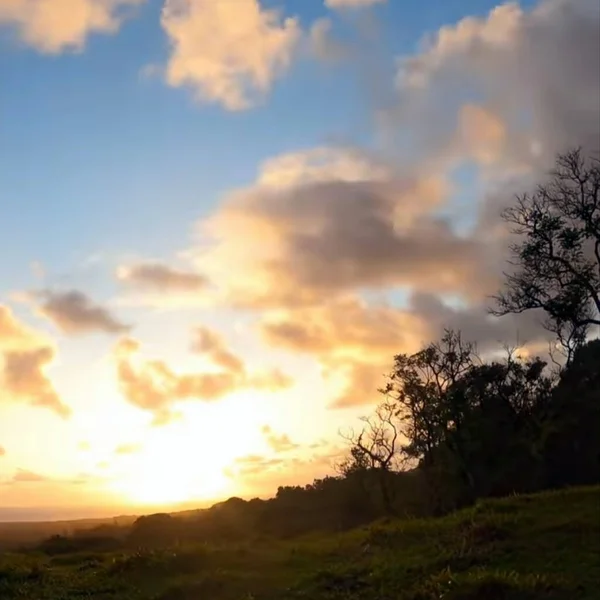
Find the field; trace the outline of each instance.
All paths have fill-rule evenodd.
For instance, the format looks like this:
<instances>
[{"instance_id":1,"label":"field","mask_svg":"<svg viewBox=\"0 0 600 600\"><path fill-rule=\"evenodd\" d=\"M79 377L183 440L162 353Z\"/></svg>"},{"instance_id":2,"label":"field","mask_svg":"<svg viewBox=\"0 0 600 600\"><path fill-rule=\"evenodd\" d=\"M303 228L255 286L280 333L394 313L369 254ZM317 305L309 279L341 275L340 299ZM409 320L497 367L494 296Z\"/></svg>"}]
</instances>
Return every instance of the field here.
<instances>
[{"instance_id":1,"label":"field","mask_svg":"<svg viewBox=\"0 0 600 600\"><path fill-rule=\"evenodd\" d=\"M0 562L0 599L5 600L145 599L162 600L432 600L517 599L593 600L600 597L600 488L593 487L481 502L469 509L439 519L387 521L337 535L315 535L287 541L263 539L234 544L181 546L156 550L83 551L50 556L38 550L1 555Z\"/></svg>"}]
</instances>

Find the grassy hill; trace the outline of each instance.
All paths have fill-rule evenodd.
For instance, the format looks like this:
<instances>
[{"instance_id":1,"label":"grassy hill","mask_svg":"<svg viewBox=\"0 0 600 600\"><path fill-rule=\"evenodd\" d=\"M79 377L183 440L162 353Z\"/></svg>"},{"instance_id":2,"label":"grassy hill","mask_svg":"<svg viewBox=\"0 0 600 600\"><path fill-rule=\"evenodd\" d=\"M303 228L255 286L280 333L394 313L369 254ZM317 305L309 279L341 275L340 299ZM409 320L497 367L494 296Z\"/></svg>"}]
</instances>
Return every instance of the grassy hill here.
<instances>
[{"instance_id":1,"label":"grassy hill","mask_svg":"<svg viewBox=\"0 0 600 600\"><path fill-rule=\"evenodd\" d=\"M337 535L318 535L285 541L264 539L239 544L199 545L151 550L76 553L48 556L39 551L0 556L0 595L1 599L60 600L87 598L97 600L301 600L462 600L597 599L600 579L600 487L590 487L482 502L471 508L439 519L389 521Z\"/></svg>"}]
</instances>

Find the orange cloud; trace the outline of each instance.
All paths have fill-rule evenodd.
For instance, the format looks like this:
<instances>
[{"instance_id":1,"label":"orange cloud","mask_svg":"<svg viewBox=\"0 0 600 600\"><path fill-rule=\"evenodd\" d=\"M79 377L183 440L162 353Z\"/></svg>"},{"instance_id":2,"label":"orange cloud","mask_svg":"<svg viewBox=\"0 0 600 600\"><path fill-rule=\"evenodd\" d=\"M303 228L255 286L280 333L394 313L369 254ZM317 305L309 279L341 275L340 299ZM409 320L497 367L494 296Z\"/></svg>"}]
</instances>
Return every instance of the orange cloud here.
<instances>
[{"instance_id":1,"label":"orange cloud","mask_svg":"<svg viewBox=\"0 0 600 600\"><path fill-rule=\"evenodd\" d=\"M71 409L63 403L46 374L46 370L54 358L54 350L48 346L31 350L5 353L2 378L5 393L9 396L25 400L33 406L39 406L48 408L65 418L71 415Z\"/></svg>"},{"instance_id":2,"label":"orange cloud","mask_svg":"<svg viewBox=\"0 0 600 600\"><path fill-rule=\"evenodd\" d=\"M10 481L13 483L39 483L48 481L48 478L44 476L34 472L22 469L17 469L17 471Z\"/></svg>"},{"instance_id":3,"label":"orange cloud","mask_svg":"<svg viewBox=\"0 0 600 600\"><path fill-rule=\"evenodd\" d=\"M0 306L0 380L2 387L2 398L6 401L12 401L21 400L33 406L39 406L49 408L62 417L68 417L71 411L61 400L46 372L55 357L55 351L51 344L43 337L19 322L8 307Z\"/></svg>"},{"instance_id":4,"label":"orange cloud","mask_svg":"<svg viewBox=\"0 0 600 600\"><path fill-rule=\"evenodd\" d=\"M192 350L197 353L208 355L215 364L224 368L225 370L242 374L245 368L242 360L231 352L225 347L224 340L215 332L205 327L197 327L194 333L195 337L192 346Z\"/></svg>"},{"instance_id":5,"label":"orange cloud","mask_svg":"<svg viewBox=\"0 0 600 600\"><path fill-rule=\"evenodd\" d=\"M208 355L221 370L214 372L209 370L201 373L176 373L166 362L159 360L139 361L135 355L139 352L140 347L137 341L127 338L120 341L114 352L119 383L124 397L135 406L154 414L154 425L163 425L177 416L173 409L178 402L194 400L209 402L218 400L236 391L251 388L278 391L288 386L291 382L277 371L256 375L247 373L244 364L223 346L220 337L212 331L201 328L203 335L201 348L208 349Z\"/></svg>"},{"instance_id":6,"label":"orange cloud","mask_svg":"<svg viewBox=\"0 0 600 600\"><path fill-rule=\"evenodd\" d=\"M286 434L277 434L272 430L270 426L266 425L262 427L261 431L269 447L276 453L282 453L299 448L299 445L291 441L290 437Z\"/></svg>"},{"instance_id":7,"label":"orange cloud","mask_svg":"<svg viewBox=\"0 0 600 600\"><path fill-rule=\"evenodd\" d=\"M21 40L43 53L54 54L67 50L81 50L90 34L95 33L113 33L117 31L127 15L127 10L143 3L146 0L1 0L0 5L0 27L3 25L16 29Z\"/></svg>"},{"instance_id":8,"label":"orange cloud","mask_svg":"<svg viewBox=\"0 0 600 600\"><path fill-rule=\"evenodd\" d=\"M408 306L401 308L389 305L370 303L358 297L349 297L327 301L319 305L307 307L295 307L266 314L259 322L259 329L265 342L270 346L314 357L321 366L325 377L340 382L341 390L331 404L332 409L371 403L378 399L377 389L381 388L393 365L393 358L396 354L416 352L431 340L439 338L446 326L461 331L466 339L477 342L482 353L490 351L503 342L512 343L517 340L531 344L544 344L548 334L541 326L539 315L534 314L510 316L500 320L489 316L484 303L452 308L433 294L412 294Z\"/></svg>"},{"instance_id":9,"label":"orange cloud","mask_svg":"<svg viewBox=\"0 0 600 600\"><path fill-rule=\"evenodd\" d=\"M44 343L43 338L17 320L10 308L0 305L0 351L25 349L29 348L33 345Z\"/></svg>"},{"instance_id":10,"label":"orange cloud","mask_svg":"<svg viewBox=\"0 0 600 600\"><path fill-rule=\"evenodd\" d=\"M166 0L162 17L162 25L170 41L171 55L166 68L166 81L173 86L190 88L198 100L204 102L216 102L231 110L245 109L259 101L270 89L275 79L287 70L291 62L294 49L300 37L300 28L297 20L292 18L282 19L277 11L263 8L257 0Z\"/></svg>"}]
</instances>

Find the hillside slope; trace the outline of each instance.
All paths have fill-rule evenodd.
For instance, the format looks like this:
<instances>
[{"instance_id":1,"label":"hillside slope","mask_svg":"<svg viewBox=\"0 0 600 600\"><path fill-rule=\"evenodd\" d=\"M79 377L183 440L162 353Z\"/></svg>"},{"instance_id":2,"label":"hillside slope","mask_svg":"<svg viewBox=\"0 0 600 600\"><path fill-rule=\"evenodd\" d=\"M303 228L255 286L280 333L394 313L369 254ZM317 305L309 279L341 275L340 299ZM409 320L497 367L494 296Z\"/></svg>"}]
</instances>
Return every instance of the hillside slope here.
<instances>
[{"instance_id":1,"label":"hillside slope","mask_svg":"<svg viewBox=\"0 0 600 600\"><path fill-rule=\"evenodd\" d=\"M392 521L333 536L319 536L287 541L260 540L251 543L195 546L150 551L99 553L82 552L51 557L41 553L5 554L0 559L0 599L65 600L88 598L98 600L295 600L462 600L597 599L600 579L600 488L592 487L481 502L477 506L440 519Z\"/></svg>"}]
</instances>

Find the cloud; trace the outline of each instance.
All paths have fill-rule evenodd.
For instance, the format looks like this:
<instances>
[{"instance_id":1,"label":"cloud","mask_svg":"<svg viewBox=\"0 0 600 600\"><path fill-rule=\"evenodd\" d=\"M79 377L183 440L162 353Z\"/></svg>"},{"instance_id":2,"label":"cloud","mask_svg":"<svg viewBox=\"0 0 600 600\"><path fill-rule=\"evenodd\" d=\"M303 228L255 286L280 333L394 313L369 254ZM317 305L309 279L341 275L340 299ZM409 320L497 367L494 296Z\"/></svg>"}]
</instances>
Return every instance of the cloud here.
<instances>
[{"instance_id":1,"label":"cloud","mask_svg":"<svg viewBox=\"0 0 600 600\"><path fill-rule=\"evenodd\" d=\"M232 110L246 109L260 101L270 90L276 78L287 70L292 60L294 49L301 35L299 23L295 18L282 18L278 11L262 7L258 0L166 0L162 16L162 24L171 44L171 54L166 69L166 80L170 86L190 88L198 101L222 104L226 108Z\"/></svg>"},{"instance_id":2,"label":"cloud","mask_svg":"<svg viewBox=\"0 0 600 600\"><path fill-rule=\"evenodd\" d=\"M188 257L216 288L215 304L253 310L262 336L268 345L316 358L327 380L340 388L332 406L343 407L373 401L397 352L413 352L440 335L445 326L461 329L465 338L477 342L482 352L491 352L504 342L543 347L548 341L536 313L493 320L487 313L490 297L501 285L510 236L499 218L500 208L513 201L514 193L531 188L552 164L555 153L575 144L597 143L600 131L600 9L595 1L544 0L528 12L513 3L499 6L483 18L468 17L424 40L415 54L399 59L395 90L397 104L384 121L394 152L389 159L348 147L322 147L285 154L264 162L252 184L228 194L213 215L198 224ZM328 38L330 22L325 20L312 26L313 45ZM366 301L375 294L394 299L399 290L402 294L397 302ZM465 202L471 223L466 224L457 204ZM475 168L465 185L462 167Z\"/></svg>"},{"instance_id":3,"label":"cloud","mask_svg":"<svg viewBox=\"0 0 600 600\"><path fill-rule=\"evenodd\" d=\"M249 376L247 381L252 388L259 390L263 390L273 392L277 392L289 389L294 385L294 379L276 367L275 369Z\"/></svg>"},{"instance_id":4,"label":"cloud","mask_svg":"<svg viewBox=\"0 0 600 600\"><path fill-rule=\"evenodd\" d=\"M48 478L44 476L34 472L22 469L17 469L17 471L14 475L11 480L12 483L36 483L47 482Z\"/></svg>"},{"instance_id":5,"label":"cloud","mask_svg":"<svg viewBox=\"0 0 600 600\"><path fill-rule=\"evenodd\" d=\"M277 486L305 485L307 480L322 477L331 474L333 465L344 455L346 449L329 446L322 450L302 457L296 456L286 459L277 457L273 458L260 455L249 455L238 458L229 468L225 470L225 474L240 484L248 495L270 495Z\"/></svg>"},{"instance_id":6,"label":"cloud","mask_svg":"<svg viewBox=\"0 0 600 600\"><path fill-rule=\"evenodd\" d=\"M325 4L328 8L333 9L354 9L363 8L386 2L388 0L325 0Z\"/></svg>"},{"instance_id":7,"label":"cloud","mask_svg":"<svg viewBox=\"0 0 600 600\"><path fill-rule=\"evenodd\" d=\"M164 425L177 416L173 409L176 404L183 401L196 401L212 402L217 401L234 392L245 389L255 389L279 391L290 383L277 371L264 374L248 374L243 364L221 346L220 338L212 332L206 331L204 341L209 349L208 354L222 370L216 371L207 370L200 373L176 373L166 362L159 360L140 361L136 356L140 350L140 343L130 338L122 339L115 348L114 355L116 362L119 385L126 400L138 408L151 412L154 416L154 425Z\"/></svg>"},{"instance_id":8,"label":"cloud","mask_svg":"<svg viewBox=\"0 0 600 600\"><path fill-rule=\"evenodd\" d=\"M195 252L196 266L221 288L220 302L259 310L286 310L293 306L312 306L333 297L400 288L415 293L459 296L462 301L477 305L499 289L509 241L498 210L513 200L513 192L527 190L552 164L555 153L575 144L597 143L599 137L600 91L600 7L593 1L544 0L528 12L511 3L497 7L485 18L469 17L442 29L424 41L419 51L398 61L397 106L385 124L388 131L398 131L398 145L392 162L349 148L321 148L288 154L265 162L254 184L229 194L214 215L198 226L199 245ZM456 181L456 168L475 165L476 177L466 185L477 190L477 200L467 199L475 225L466 227L454 204L464 191Z\"/></svg>"},{"instance_id":9,"label":"cloud","mask_svg":"<svg viewBox=\"0 0 600 600\"><path fill-rule=\"evenodd\" d=\"M232 477L240 477L244 478L254 475L263 474L285 464L285 460L278 458L271 458L259 455L249 455L240 457L234 461L233 468L227 470L229 475Z\"/></svg>"},{"instance_id":10,"label":"cloud","mask_svg":"<svg viewBox=\"0 0 600 600\"><path fill-rule=\"evenodd\" d=\"M118 279L126 284L144 289L164 293L198 292L204 290L209 284L208 280L200 274L177 269L161 263L153 262L149 262L120 267L117 272Z\"/></svg>"},{"instance_id":11,"label":"cloud","mask_svg":"<svg viewBox=\"0 0 600 600\"><path fill-rule=\"evenodd\" d=\"M31 346L45 343L42 337L17 320L10 308L0 304L0 351L27 349L33 347Z\"/></svg>"},{"instance_id":12,"label":"cloud","mask_svg":"<svg viewBox=\"0 0 600 600\"><path fill-rule=\"evenodd\" d=\"M330 18L320 18L315 21L310 29L308 40L310 50L316 58L324 62L335 63L347 58L351 55L351 48L331 36L331 31L333 24Z\"/></svg>"},{"instance_id":13,"label":"cloud","mask_svg":"<svg viewBox=\"0 0 600 600\"><path fill-rule=\"evenodd\" d=\"M228 371L243 374L245 370L245 367L242 360L227 349L223 339L219 334L205 327L197 327L194 332L194 339L192 345L192 351L198 353L208 355L214 363Z\"/></svg>"},{"instance_id":14,"label":"cloud","mask_svg":"<svg viewBox=\"0 0 600 600\"><path fill-rule=\"evenodd\" d=\"M6 451L4 447L2 446L0 446L0 457L4 456L6 455Z\"/></svg>"},{"instance_id":15,"label":"cloud","mask_svg":"<svg viewBox=\"0 0 600 600\"><path fill-rule=\"evenodd\" d=\"M37 349L9 352L5 352L2 376L2 382L5 395L10 398L23 399L33 406L37 406L49 408L64 418L70 416L71 412L70 408L63 403L54 387L46 374L47 369L55 357L55 353L52 347L42 347Z\"/></svg>"},{"instance_id":16,"label":"cloud","mask_svg":"<svg viewBox=\"0 0 600 600\"><path fill-rule=\"evenodd\" d=\"M96 304L93 300L83 293L75 290L60 292L49 290L45 290L36 294L43 301L39 308L39 312L58 327L64 334L77 335L98 331L109 334L116 334L128 331L131 327L121 322L106 309Z\"/></svg>"},{"instance_id":17,"label":"cloud","mask_svg":"<svg viewBox=\"0 0 600 600\"><path fill-rule=\"evenodd\" d=\"M239 306L258 308L317 303L324 297L359 289L380 289L401 286L415 286L424 291L449 292L480 295L493 290L496 283L489 276L484 259L488 250L482 240L464 238L456 234L449 222L432 213L442 206L448 195L449 185L445 172L428 175L426 168L419 172L395 174L388 166L352 150L323 148L280 157L265 164L255 186L232 193L213 216L200 225L203 244L196 254L197 263L229 293L228 301Z\"/></svg>"},{"instance_id":18,"label":"cloud","mask_svg":"<svg viewBox=\"0 0 600 600\"><path fill-rule=\"evenodd\" d=\"M424 148L431 152L434 144L440 144L444 134L455 127L457 118L463 117L470 98L477 97L480 105L500 123L508 138L503 145L504 161L534 167L543 166L567 146L591 143L597 145L598 115L600 108L600 87L598 83L600 68L600 7L595 0L543 0L527 12L514 2L497 6L486 18L467 17L454 25L441 28L436 35L424 41L423 50L414 55L405 57L400 60L397 83L400 101L396 126L427 141Z\"/></svg>"},{"instance_id":19,"label":"cloud","mask_svg":"<svg viewBox=\"0 0 600 600\"><path fill-rule=\"evenodd\" d=\"M146 0L0 0L0 27L5 26L16 30L20 39L25 43L43 53L56 54L66 50L82 50L89 35L93 33L111 34L117 31L129 13L129 9L141 4Z\"/></svg>"},{"instance_id":20,"label":"cloud","mask_svg":"<svg viewBox=\"0 0 600 600\"><path fill-rule=\"evenodd\" d=\"M262 427L261 432L270 448L276 453L282 453L299 448L299 445L291 441L290 437L286 434L277 434L272 430L270 426L266 425Z\"/></svg>"},{"instance_id":21,"label":"cloud","mask_svg":"<svg viewBox=\"0 0 600 600\"><path fill-rule=\"evenodd\" d=\"M133 454L139 452L141 448L141 444L133 444L121 444L115 448L115 454L122 455L128 455Z\"/></svg>"},{"instance_id":22,"label":"cloud","mask_svg":"<svg viewBox=\"0 0 600 600\"><path fill-rule=\"evenodd\" d=\"M63 403L46 373L55 358L55 349L45 337L29 328L16 319L10 308L0 305L0 397L5 402L24 401L33 406L39 406L49 408L65 419L70 415L70 409Z\"/></svg>"},{"instance_id":23,"label":"cloud","mask_svg":"<svg viewBox=\"0 0 600 600\"><path fill-rule=\"evenodd\" d=\"M540 316L532 313L499 319L489 316L484 303L452 307L433 294L416 293L411 296L408 306L400 307L382 303L374 304L356 296L324 302L317 306L292 308L265 315L258 323L263 339L269 346L314 357L319 363L326 378L339 382L338 391L331 404L331 408L343 408L371 403L378 398L377 390L382 387L387 374L391 372L394 355L401 353L414 353L430 341L439 338L447 327L462 331L464 338L477 343L480 351L484 354L499 348L502 343L541 344L547 348L548 333L540 326Z\"/></svg>"}]
</instances>

